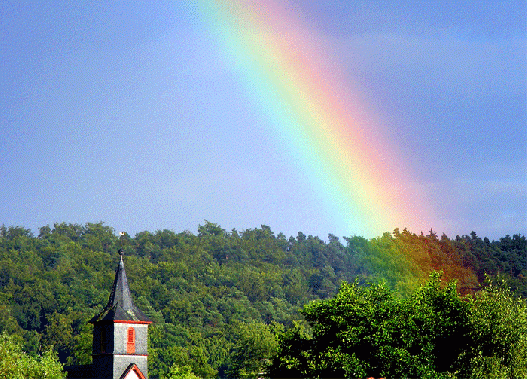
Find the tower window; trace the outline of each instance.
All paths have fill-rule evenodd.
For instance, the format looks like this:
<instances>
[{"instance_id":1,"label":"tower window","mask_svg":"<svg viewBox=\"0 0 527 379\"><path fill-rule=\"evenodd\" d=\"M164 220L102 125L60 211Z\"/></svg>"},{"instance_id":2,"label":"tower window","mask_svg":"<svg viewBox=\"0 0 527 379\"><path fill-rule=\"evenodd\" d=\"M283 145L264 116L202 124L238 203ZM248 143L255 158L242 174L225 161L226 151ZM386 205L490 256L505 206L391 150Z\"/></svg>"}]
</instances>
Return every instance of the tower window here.
<instances>
[{"instance_id":1,"label":"tower window","mask_svg":"<svg viewBox=\"0 0 527 379\"><path fill-rule=\"evenodd\" d=\"M135 329L131 327L127 329L127 354L135 354Z\"/></svg>"},{"instance_id":2,"label":"tower window","mask_svg":"<svg viewBox=\"0 0 527 379\"><path fill-rule=\"evenodd\" d=\"M100 331L100 353L105 353L106 333L104 332L106 332L104 328L101 328Z\"/></svg>"}]
</instances>

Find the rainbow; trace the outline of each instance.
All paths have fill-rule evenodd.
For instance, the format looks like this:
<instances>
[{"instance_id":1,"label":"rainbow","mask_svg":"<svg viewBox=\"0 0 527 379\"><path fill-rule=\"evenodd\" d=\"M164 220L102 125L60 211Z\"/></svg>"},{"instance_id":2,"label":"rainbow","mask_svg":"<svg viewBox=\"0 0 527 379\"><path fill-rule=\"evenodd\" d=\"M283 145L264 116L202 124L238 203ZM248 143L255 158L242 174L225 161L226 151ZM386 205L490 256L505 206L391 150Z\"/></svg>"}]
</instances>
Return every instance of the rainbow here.
<instances>
[{"instance_id":1,"label":"rainbow","mask_svg":"<svg viewBox=\"0 0 527 379\"><path fill-rule=\"evenodd\" d=\"M253 102L274 128L272 132L289 153L294 162L308 178L315 191L338 224L346 225L349 235L375 236L401 227L415 232L428 231L433 224L427 204L415 187L409 173L403 170L405 165L395 147L385 140L382 124L375 119L374 114L360 99L358 87L343 76L343 71L327 46L322 46L308 26L289 10L273 0L254 1L244 0L201 0L198 4L200 14L217 43L228 67L234 71Z\"/></svg>"}]
</instances>

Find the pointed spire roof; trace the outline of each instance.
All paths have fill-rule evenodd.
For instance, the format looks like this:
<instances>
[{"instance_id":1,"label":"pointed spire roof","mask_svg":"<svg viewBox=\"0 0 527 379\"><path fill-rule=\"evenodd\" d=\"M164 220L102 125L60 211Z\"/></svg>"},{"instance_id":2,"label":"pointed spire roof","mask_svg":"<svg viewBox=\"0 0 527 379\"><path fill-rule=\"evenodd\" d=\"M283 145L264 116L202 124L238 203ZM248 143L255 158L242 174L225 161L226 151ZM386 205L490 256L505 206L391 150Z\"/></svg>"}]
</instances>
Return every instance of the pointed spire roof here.
<instances>
[{"instance_id":1,"label":"pointed spire roof","mask_svg":"<svg viewBox=\"0 0 527 379\"><path fill-rule=\"evenodd\" d=\"M150 323L152 322L146 315L133 304L131 293L128 285L127 278L124 266L123 255L122 250L119 250L120 257L120 261L116 270L115 278L109 298L108 303L101 313L100 313L89 321L93 323L101 321L124 321Z\"/></svg>"}]
</instances>

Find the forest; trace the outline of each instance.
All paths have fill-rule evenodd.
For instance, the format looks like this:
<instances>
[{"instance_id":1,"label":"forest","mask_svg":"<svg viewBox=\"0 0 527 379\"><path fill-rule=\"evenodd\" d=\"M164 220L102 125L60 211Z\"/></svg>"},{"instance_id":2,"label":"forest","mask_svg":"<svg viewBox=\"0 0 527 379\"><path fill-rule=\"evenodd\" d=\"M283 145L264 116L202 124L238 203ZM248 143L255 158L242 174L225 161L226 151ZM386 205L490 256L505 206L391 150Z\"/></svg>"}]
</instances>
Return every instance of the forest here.
<instances>
[{"instance_id":1,"label":"forest","mask_svg":"<svg viewBox=\"0 0 527 379\"><path fill-rule=\"evenodd\" d=\"M19 354L48 360L51 353L63 364L86 364L91 362L92 325L87 322L107 304L118 260L117 249L124 249L126 271L135 304L154 321L149 330L149 374L152 379L174 378L252 378L266 372L269 367L280 375L289 369L304 377L324 377L323 371L307 373L306 368L318 359L315 351L300 354L291 350L296 341L315 341L324 330L317 315L325 314L324 309L339 309L336 304L369 304L375 311L398 315L427 313L417 305L441 299L459 314L459 320L481 329L482 316L476 314L489 304L480 299L498 298L523 316L527 294L527 240L521 235L506 236L494 241L477 236L476 232L452 238L431 231L419 234L397 229L372 239L355 236L339 238L331 234L324 239L299 232L296 237L277 234L265 225L252 229L227 231L217 224L205 221L197 233L162 230L119 236L113 228L102 223L71 224L61 223L40 227L38 235L21 226L0 226L0 335ZM367 367L380 374L390 369L352 363L347 357L346 367L357 367L358 376L368 373ZM427 357L417 363L422 367L434 365L432 347ZM397 352L416 361L411 347L405 350L397 346ZM322 325L330 325L334 318L328 316ZM327 363L333 350L324 352ZM394 335L382 330L382 336Z\"/></svg>"}]
</instances>

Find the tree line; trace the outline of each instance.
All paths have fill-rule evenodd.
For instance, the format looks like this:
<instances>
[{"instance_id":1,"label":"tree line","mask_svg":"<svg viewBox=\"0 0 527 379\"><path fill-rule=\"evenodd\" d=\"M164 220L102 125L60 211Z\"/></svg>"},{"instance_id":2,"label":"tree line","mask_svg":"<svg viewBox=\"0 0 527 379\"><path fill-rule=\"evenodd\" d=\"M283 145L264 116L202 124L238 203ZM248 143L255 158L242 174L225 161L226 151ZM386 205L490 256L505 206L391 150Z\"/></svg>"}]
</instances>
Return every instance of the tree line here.
<instances>
[{"instance_id":1,"label":"tree line","mask_svg":"<svg viewBox=\"0 0 527 379\"><path fill-rule=\"evenodd\" d=\"M485 280L485 275L500 276L512 290L511 297L527 295L527 245L525 237L520 235L506 236L496 241L478 237L475 232L451 239L444 235L439 237L432 230L425 235L396 230L371 239L355 236L340 238L329 234L327 241L299 232L295 237L276 234L268 226L240 231L226 231L217 224L206 222L199 226L197 234L164 230L127 235L120 239L112 228L103 223L71 224L62 223L41 227L37 236L24 227L0 226L0 332L19 342L24 352L34 357L52 350L63 364L85 364L91 361L91 325L86 322L107 303L117 261L116 250L124 248L127 274L136 305L155 321L149 332L149 372L152 379L191 376L209 378L250 377L269 367L278 351L283 351L286 334L302 326L302 333L314 333L315 329L302 307L315 301L330 301L340 294L343 283L355 283L356 288L369 288L365 283L381 283L398 299L410 299L433 271L441 271L444 283L457 279L456 296L476 294Z\"/></svg>"}]
</instances>

